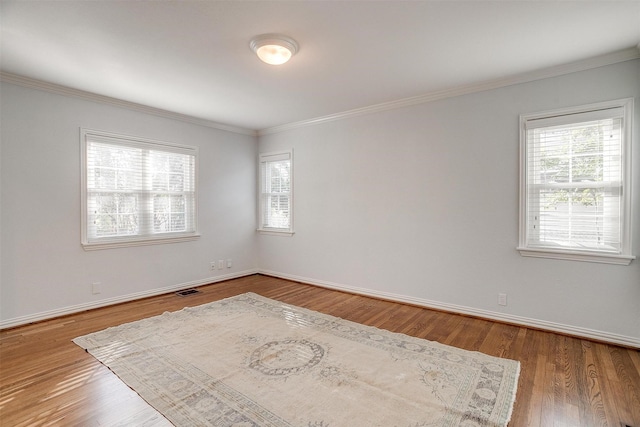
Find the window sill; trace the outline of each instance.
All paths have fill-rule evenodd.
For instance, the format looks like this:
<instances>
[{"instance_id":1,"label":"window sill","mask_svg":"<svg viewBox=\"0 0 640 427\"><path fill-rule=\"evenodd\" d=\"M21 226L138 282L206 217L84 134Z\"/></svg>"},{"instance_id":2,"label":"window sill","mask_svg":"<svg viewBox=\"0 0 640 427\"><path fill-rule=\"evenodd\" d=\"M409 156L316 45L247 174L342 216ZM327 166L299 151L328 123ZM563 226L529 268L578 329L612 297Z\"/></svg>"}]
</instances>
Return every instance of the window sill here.
<instances>
[{"instance_id":1,"label":"window sill","mask_svg":"<svg viewBox=\"0 0 640 427\"><path fill-rule=\"evenodd\" d=\"M521 256L530 257L555 259L586 262L601 263L620 265L628 265L637 257L633 256L600 253L592 253L573 251L568 251L548 249L538 249L522 247L517 248Z\"/></svg>"},{"instance_id":2,"label":"window sill","mask_svg":"<svg viewBox=\"0 0 640 427\"><path fill-rule=\"evenodd\" d=\"M291 230L287 230L267 229L257 229L258 234L267 235L282 236L289 237L294 236L295 232Z\"/></svg>"},{"instance_id":3,"label":"window sill","mask_svg":"<svg viewBox=\"0 0 640 427\"><path fill-rule=\"evenodd\" d=\"M109 249L124 247L144 246L148 245L163 244L176 243L196 240L200 238L200 234L191 234L186 235L167 237L166 236L153 238L147 237L123 240L109 240L89 243L85 242L82 243L83 249L86 251Z\"/></svg>"}]
</instances>

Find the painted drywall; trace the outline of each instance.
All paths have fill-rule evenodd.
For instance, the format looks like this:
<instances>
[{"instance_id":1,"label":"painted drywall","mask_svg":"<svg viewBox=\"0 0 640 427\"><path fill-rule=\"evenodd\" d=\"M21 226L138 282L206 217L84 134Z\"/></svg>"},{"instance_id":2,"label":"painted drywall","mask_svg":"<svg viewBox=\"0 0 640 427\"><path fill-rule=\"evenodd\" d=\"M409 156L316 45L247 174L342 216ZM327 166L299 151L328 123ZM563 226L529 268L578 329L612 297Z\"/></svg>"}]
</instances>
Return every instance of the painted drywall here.
<instances>
[{"instance_id":1,"label":"painted drywall","mask_svg":"<svg viewBox=\"0 0 640 427\"><path fill-rule=\"evenodd\" d=\"M633 155L634 254L640 255L640 151L639 136L640 59L594 69L403 108L264 135L259 138L259 152L294 148L294 189L295 235L291 237L261 235L258 240L260 270L330 286L361 289L367 292L438 303L522 319L621 336L640 346L640 258L625 266L520 257L518 252L519 114L630 97L636 99ZM508 294L508 306L497 305L498 292Z\"/></svg>"},{"instance_id":2,"label":"painted drywall","mask_svg":"<svg viewBox=\"0 0 640 427\"><path fill-rule=\"evenodd\" d=\"M163 290L183 284L202 283L258 270L314 283L455 308L506 319L528 319L537 324L588 330L590 336L623 337L618 341L640 346L640 263L636 259L629 267L520 257L516 250L518 231L518 114L628 97L636 97L633 153L634 254L640 254L640 148L638 142L640 119L640 61L636 60L577 73L388 111L294 129L255 138L3 82L0 86L1 154L0 192L0 324L4 325ZM85 252L80 245L80 177L79 126L200 147L200 239L192 242ZM256 153L289 148L295 149L295 235L291 237L255 235ZM232 270L209 271L210 260L233 258ZM508 306L497 306L497 293L508 293ZM91 283L101 282L102 294L91 294Z\"/></svg>"},{"instance_id":3,"label":"painted drywall","mask_svg":"<svg viewBox=\"0 0 640 427\"><path fill-rule=\"evenodd\" d=\"M109 105L5 83L1 85L2 155L1 252L0 321L6 321L98 304L102 301L113 301L132 295L142 295L177 285L202 282L255 270L257 262L255 238L256 137L214 129ZM194 146L199 147L199 240L189 242L92 251L84 251L80 243L80 127ZM233 268L210 271L210 260L233 259ZM94 282L100 282L101 294L93 295L91 289Z\"/></svg>"}]
</instances>

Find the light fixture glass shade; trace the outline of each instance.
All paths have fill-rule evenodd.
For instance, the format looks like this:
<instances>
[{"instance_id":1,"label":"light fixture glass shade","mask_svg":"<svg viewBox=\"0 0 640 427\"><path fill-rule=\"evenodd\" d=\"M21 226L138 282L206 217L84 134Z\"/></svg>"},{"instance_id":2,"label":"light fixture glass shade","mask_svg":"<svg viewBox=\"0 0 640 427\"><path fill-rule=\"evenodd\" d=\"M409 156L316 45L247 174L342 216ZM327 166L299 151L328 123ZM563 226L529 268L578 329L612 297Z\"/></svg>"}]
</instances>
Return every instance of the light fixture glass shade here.
<instances>
[{"instance_id":1,"label":"light fixture glass shade","mask_svg":"<svg viewBox=\"0 0 640 427\"><path fill-rule=\"evenodd\" d=\"M286 36L275 34L266 34L255 37L250 43L250 47L263 62L273 65L278 65L286 63L291 57L297 53L298 49L298 44L292 39Z\"/></svg>"}]
</instances>

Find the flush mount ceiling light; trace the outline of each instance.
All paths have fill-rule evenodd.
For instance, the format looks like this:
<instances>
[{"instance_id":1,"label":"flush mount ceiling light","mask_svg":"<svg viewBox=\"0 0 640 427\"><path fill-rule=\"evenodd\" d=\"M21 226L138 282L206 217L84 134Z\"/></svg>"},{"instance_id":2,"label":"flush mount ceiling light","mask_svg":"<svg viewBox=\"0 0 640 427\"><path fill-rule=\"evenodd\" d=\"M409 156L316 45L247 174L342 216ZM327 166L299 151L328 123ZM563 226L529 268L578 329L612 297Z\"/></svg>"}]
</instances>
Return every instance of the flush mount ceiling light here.
<instances>
[{"instance_id":1,"label":"flush mount ceiling light","mask_svg":"<svg viewBox=\"0 0 640 427\"><path fill-rule=\"evenodd\" d=\"M296 41L286 36L278 34L265 34L255 37L251 40L250 47L263 62L273 65L278 65L286 63L291 57L297 53L298 49L298 45Z\"/></svg>"}]
</instances>

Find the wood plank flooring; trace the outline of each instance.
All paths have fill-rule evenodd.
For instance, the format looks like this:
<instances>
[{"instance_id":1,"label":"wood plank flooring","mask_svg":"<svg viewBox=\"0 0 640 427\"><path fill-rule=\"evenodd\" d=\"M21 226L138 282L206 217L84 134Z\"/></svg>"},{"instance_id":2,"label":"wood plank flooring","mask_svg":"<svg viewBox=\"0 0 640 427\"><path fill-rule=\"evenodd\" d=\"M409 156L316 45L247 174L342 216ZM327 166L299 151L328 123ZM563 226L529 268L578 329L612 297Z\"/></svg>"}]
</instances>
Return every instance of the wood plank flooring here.
<instances>
[{"instance_id":1,"label":"wood plank flooring","mask_svg":"<svg viewBox=\"0 0 640 427\"><path fill-rule=\"evenodd\" d=\"M358 296L266 276L255 275L201 287L201 293L185 297L169 294L93 310L0 332L0 425L4 427L45 426L151 426L170 425L112 373L70 340L75 337L127 322L248 292L253 292L271 298L361 323L496 356L520 360L521 374L510 427L531 426L556 427L581 426L640 427L640 351L509 325Z\"/></svg>"}]
</instances>

